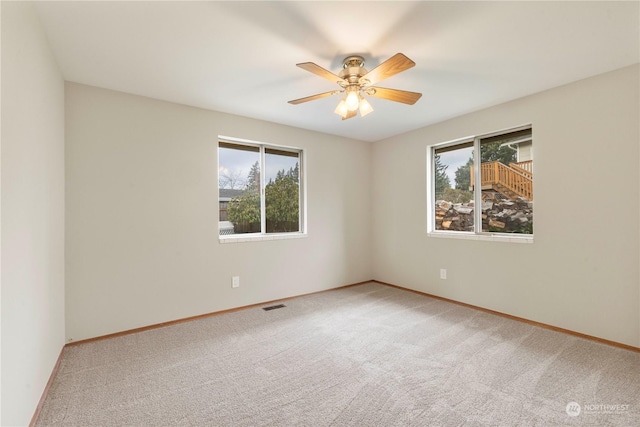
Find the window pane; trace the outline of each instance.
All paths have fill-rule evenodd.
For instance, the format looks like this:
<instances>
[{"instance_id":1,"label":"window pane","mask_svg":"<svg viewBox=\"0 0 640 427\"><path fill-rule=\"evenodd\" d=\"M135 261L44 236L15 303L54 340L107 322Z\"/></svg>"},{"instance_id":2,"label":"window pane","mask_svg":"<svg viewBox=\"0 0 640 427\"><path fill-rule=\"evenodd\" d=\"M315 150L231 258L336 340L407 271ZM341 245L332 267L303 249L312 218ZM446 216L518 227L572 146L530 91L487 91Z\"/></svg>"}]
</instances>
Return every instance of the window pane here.
<instances>
[{"instance_id":1,"label":"window pane","mask_svg":"<svg viewBox=\"0 0 640 427\"><path fill-rule=\"evenodd\" d=\"M220 234L224 235L261 232L260 172L260 147L249 146L220 142L218 151L219 165L219 224Z\"/></svg>"},{"instance_id":2,"label":"window pane","mask_svg":"<svg viewBox=\"0 0 640 427\"><path fill-rule=\"evenodd\" d=\"M532 138L531 129L527 129L480 140L482 206L483 211L482 232L533 234L533 177Z\"/></svg>"},{"instance_id":3,"label":"window pane","mask_svg":"<svg viewBox=\"0 0 640 427\"><path fill-rule=\"evenodd\" d=\"M299 153L266 148L265 153L265 199L266 233L296 232L300 230L300 195L299 184L300 180Z\"/></svg>"},{"instance_id":4,"label":"window pane","mask_svg":"<svg viewBox=\"0 0 640 427\"><path fill-rule=\"evenodd\" d=\"M434 177L435 209L435 230L441 230L474 232L474 213L472 185L471 177L473 160L473 147L471 142L458 145L434 150Z\"/></svg>"}]
</instances>

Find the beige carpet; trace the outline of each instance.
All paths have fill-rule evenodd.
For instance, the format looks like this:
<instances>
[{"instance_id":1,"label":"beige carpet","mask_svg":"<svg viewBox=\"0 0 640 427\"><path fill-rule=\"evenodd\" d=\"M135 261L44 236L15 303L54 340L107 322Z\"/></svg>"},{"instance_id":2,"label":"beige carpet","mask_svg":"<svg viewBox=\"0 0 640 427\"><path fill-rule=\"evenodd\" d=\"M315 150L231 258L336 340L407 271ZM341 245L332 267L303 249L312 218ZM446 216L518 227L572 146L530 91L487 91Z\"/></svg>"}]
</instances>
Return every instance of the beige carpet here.
<instances>
[{"instance_id":1,"label":"beige carpet","mask_svg":"<svg viewBox=\"0 0 640 427\"><path fill-rule=\"evenodd\" d=\"M101 426L533 426L590 425L640 426L640 355L390 287L373 283L283 301L286 307L269 311L253 308L145 332L68 348L36 425Z\"/></svg>"}]
</instances>

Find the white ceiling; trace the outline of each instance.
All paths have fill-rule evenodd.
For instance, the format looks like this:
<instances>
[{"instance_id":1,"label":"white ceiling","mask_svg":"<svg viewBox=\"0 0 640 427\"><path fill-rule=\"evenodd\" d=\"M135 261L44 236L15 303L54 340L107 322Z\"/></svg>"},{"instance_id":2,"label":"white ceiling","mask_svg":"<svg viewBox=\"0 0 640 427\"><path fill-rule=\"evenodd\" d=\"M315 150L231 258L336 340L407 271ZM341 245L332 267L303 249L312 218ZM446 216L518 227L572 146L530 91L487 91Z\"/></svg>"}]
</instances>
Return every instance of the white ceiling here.
<instances>
[{"instance_id":1,"label":"white ceiling","mask_svg":"<svg viewBox=\"0 0 640 427\"><path fill-rule=\"evenodd\" d=\"M496 104L639 62L639 2L330 2L183 2L54 2L37 3L37 9L65 80L71 81L362 140L375 141ZM362 54L369 70L399 51L415 61L417 66L381 82L380 86L424 93L413 107L372 97L373 114L344 121L332 111L339 100L338 95L295 106L286 101L340 88L329 81L296 67L296 63L311 61L337 74L344 56Z\"/></svg>"}]
</instances>

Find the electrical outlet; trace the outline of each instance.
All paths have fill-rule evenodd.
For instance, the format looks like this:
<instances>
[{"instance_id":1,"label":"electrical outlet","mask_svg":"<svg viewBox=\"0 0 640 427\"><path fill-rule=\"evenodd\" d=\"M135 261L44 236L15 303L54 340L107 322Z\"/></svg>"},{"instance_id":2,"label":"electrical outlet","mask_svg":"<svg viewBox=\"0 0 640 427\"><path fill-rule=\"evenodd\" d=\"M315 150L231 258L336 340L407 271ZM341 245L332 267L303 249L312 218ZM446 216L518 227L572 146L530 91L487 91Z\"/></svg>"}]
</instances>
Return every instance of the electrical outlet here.
<instances>
[{"instance_id":1,"label":"electrical outlet","mask_svg":"<svg viewBox=\"0 0 640 427\"><path fill-rule=\"evenodd\" d=\"M447 270L441 268L440 271L440 278L443 279L447 279Z\"/></svg>"},{"instance_id":2,"label":"electrical outlet","mask_svg":"<svg viewBox=\"0 0 640 427\"><path fill-rule=\"evenodd\" d=\"M233 276L232 279L232 288L238 288L240 285L240 280L239 276Z\"/></svg>"}]
</instances>

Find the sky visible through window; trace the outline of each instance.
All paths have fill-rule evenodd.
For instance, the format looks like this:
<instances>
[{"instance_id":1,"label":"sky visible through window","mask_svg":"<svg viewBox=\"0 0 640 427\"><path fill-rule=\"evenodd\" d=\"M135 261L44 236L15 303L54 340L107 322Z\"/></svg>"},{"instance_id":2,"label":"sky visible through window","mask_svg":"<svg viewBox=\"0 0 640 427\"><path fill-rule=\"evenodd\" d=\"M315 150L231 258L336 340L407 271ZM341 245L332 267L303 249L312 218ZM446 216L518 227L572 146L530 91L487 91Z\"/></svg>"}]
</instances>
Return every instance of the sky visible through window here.
<instances>
[{"instance_id":1,"label":"sky visible through window","mask_svg":"<svg viewBox=\"0 0 640 427\"><path fill-rule=\"evenodd\" d=\"M219 176L223 175L237 178L234 188L243 190L250 170L254 163L260 159L259 153L225 148L219 148ZM265 183L269 183L270 180L275 180L278 171L284 170L286 173L292 168L294 168L299 159L295 157L267 154L265 155ZM224 187L229 189L229 184ZM224 184L221 179L220 184Z\"/></svg>"},{"instance_id":2,"label":"sky visible through window","mask_svg":"<svg viewBox=\"0 0 640 427\"><path fill-rule=\"evenodd\" d=\"M442 164L448 166L445 172L449 179L451 187L455 188L455 172L460 166L464 166L473 155L473 147L468 147L466 148L449 151L439 154Z\"/></svg>"},{"instance_id":3,"label":"sky visible through window","mask_svg":"<svg viewBox=\"0 0 640 427\"><path fill-rule=\"evenodd\" d=\"M269 183L270 179L275 181L276 176L278 172L284 170L285 173L294 168L297 162L298 164L299 158L272 154L265 154L265 170L265 183Z\"/></svg>"}]
</instances>

